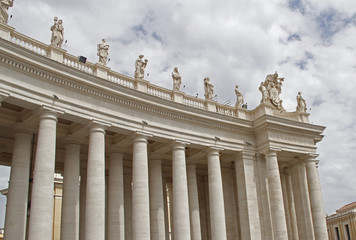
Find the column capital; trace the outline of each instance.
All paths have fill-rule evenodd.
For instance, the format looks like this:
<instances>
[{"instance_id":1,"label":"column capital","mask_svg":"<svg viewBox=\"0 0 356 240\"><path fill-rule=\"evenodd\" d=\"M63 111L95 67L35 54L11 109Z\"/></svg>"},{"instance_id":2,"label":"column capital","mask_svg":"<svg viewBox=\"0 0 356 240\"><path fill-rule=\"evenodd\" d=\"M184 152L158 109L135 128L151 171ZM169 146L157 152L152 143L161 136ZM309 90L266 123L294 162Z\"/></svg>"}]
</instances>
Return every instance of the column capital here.
<instances>
[{"instance_id":1,"label":"column capital","mask_svg":"<svg viewBox=\"0 0 356 240\"><path fill-rule=\"evenodd\" d=\"M132 136L133 141L136 142L143 142L147 143L149 138L153 137L153 134L148 133L146 132L140 131L136 131Z\"/></svg>"},{"instance_id":2,"label":"column capital","mask_svg":"<svg viewBox=\"0 0 356 240\"><path fill-rule=\"evenodd\" d=\"M0 105L1 107L1 102L8 98L10 95L11 94L3 91L0 91Z\"/></svg>"},{"instance_id":3,"label":"column capital","mask_svg":"<svg viewBox=\"0 0 356 240\"><path fill-rule=\"evenodd\" d=\"M153 153L149 154L149 162L156 161L161 161L163 157L162 154L158 153Z\"/></svg>"},{"instance_id":4,"label":"column capital","mask_svg":"<svg viewBox=\"0 0 356 240\"><path fill-rule=\"evenodd\" d=\"M277 157L278 153L279 152L282 150L278 149L277 149L272 148L267 150L262 152L262 154L266 155L265 156L265 158L272 157Z\"/></svg>"},{"instance_id":5,"label":"column capital","mask_svg":"<svg viewBox=\"0 0 356 240\"><path fill-rule=\"evenodd\" d=\"M213 146L210 146L206 151L208 156L213 155L220 155L220 152L224 150L225 149Z\"/></svg>"},{"instance_id":6,"label":"column capital","mask_svg":"<svg viewBox=\"0 0 356 240\"><path fill-rule=\"evenodd\" d=\"M58 108L56 108L49 106L43 105L37 110L36 114L39 115L39 119L51 119L57 121L58 121L58 116L62 115L66 112L65 111Z\"/></svg>"},{"instance_id":7,"label":"column capital","mask_svg":"<svg viewBox=\"0 0 356 240\"><path fill-rule=\"evenodd\" d=\"M81 145L84 141L84 139L76 137L71 135L68 135L64 137L63 140L64 144L67 145L73 144L74 145Z\"/></svg>"},{"instance_id":8,"label":"column capital","mask_svg":"<svg viewBox=\"0 0 356 240\"><path fill-rule=\"evenodd\" d=\"M93 119L87 123L87 127L89 128L90 132L101 132L105 134L106 129L110 128L112 125L109 123L104 121Z\"/></svg>"},{"instance_id":9,"label":"column capital","mask_svg":"<svg viewBox=\"0 0 356 240\"><path fill-rule=\"evenodd\" d=\"M186 141L176 139L176 140L173 141L172 145L172 149L175 150L183 150L185 151L186 144L187 145L191 144L190 143Z\"/></svg>"},{"instance_id":10,"label":"column capital","mask_svg":"<svg viewBox=\"0 0 356 240\"><path fill-rule=\"evenodd\" d=\"M124 147L119 147L115 145L111 145L108 150L109 155L116 154L123 154L125 152L126 148Z\"/></svg>"},{"instance_id":11,"label":"column capital","mask_svg":"<svg viewBox=\"0 0 356 240\"><path fill-rule=\"evenodd\" d=\"M305 159L306 162L317 162L316 158L320 155L318 154L308 154L306 158Z\"/></svg>"},{"instance_id":12,"label":"column capital","mask_svg":"<svg viewBox=\"0 0 356 240\"><path fill-rule=\"evenodd\" d=\"M17 133L32 134L36 132L36 129L32 127L27 126L21 123L17 123L12 126L12 127L15 133Z\"/></svg>"}]
</instances>

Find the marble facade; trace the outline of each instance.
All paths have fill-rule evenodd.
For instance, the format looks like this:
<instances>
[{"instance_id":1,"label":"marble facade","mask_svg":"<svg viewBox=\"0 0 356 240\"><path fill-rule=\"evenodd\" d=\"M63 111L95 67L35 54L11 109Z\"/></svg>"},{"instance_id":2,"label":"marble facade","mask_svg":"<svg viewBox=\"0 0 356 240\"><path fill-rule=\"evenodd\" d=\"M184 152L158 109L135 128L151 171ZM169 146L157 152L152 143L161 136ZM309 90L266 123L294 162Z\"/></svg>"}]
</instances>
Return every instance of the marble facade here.
<instances>
[{"instance_id":1,"label":"marble facade","mask_svg":"<svg viewBox=\"0 0 356 240\"><path fill-rule=\"evenodd\" d=\"M61 173L63 177L63 192L61 216L61 240L111 240L116 239L151 240L201 240L260 240L327 240L327 233L317 165L316 143L322 140L324 127L309 123L308 114L302 111L292 112L284 111L276 89L271 104L265 98L255 110L248 110L239 106L226 106L215 101L209 96L205 99L198 99L176 89L168 90L154 85L140 77L133 78L116 72L101 64L81 63L73 56L58 47L44 44L18 33L7 25L0 23L0 141L1 151L0 164L11 166L11 170L5 226L5 240L51 240L53 236L53 205L54 173ZM19 47L17 39L30 43Z\"/></svg>"}]
</instances>

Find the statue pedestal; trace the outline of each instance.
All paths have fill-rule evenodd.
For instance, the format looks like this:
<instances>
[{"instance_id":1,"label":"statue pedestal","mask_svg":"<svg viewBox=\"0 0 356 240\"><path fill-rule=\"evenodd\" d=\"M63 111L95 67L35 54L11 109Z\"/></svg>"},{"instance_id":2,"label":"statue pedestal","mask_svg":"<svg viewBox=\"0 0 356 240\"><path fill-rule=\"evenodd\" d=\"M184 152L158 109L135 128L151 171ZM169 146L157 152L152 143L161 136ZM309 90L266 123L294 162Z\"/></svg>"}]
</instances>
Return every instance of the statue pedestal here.
<instances>
[{"instance_id":1,"label":"statue pedestal","mask_svg":"<svg viewBox=\"0 0 356 240\"><path fill-rule=\"evenodd\" d=\"M57 47L53 45L49 45L48 53L47 55L50 59L63 63L64 57L64 55L67 51L63 49Z\"/></svg>"},{"instance_id":2,"label":"statue pedestal","mask_svg":"<svg viewBox=\"0 0 356 240\"><path fill-rule=\"evenodd\" d=\"M254 117L255 115L255 119L257 119L262 116L265 115L274 115L272 107L266 104L262 103L255 109Z\"/></svg>"},{"instance_id":3,"label":"statue pedestal","mask_svg":"<svg viewBox=\"0 0 356 240\"><path fill-rule=\"evenodd\" d=\"M96 63L94 66L93 72L94 70L94 75L96 75L98 77L102 78L107 79L108 73L108 72L110 69L110 68L103 65L104 64Z\"/></svg>"},{"instance_id":4,"label":"statue pedestal","mask_svg":"<svg viewBox=\"0 0 356 240\"><path fill-rule=\"evenodd\" d=\"M300 122L309 123L309 115L311 114L307 113L298 113L298 118Z\"/></svg>"},{"instance_id":5,"label":"statue pedestal","mask_svg":"<svg viewBox=\"0 0 356 240\"><path fill-rule=\"evenodd\" d=\"M0 23L0 38L2 38L6 40L10 41L10 38L13 32L14 30L15 32L15 28L9 26L9 25L2 23Z\"/></svg>"},{"instance_id":6,"label":"statue pedestal","mask_svg":"<svg viewBox=\"0 0 356 240\"><path fill-rule=\"evenodd\" d=\"M172 100L175 102L180 103L184 103L184 93L179 91L176 91L176 90L172 92Z\"/></svg>"},{"instance_id":7,"label":"statue pedestal","mask_svg":"<svg viewBox=\"0 0 356 240\"><path fill-rule=\"evenodd\" d=\"M135 89L139 91L147 93L148 88L148 84L150 82L142 79L140 79L136 78L135 81Z\"/></svg>"},{"instance_id":8,"label":"statue pedestal","mask_svg":"<svg viewBox=\"0 0 356 240\"><path fill-rule=\"evenodd\" d=\"M216 105L214 101L213 100L209 100L207 98L205 104L206 110L214 112L218 111L216 109Z\"/></svg>"},{"instance_id":9,"label":"statue pedestal","mask_svg":"<svg viewBox=\"0 0 356 240\"><path fill-rule=\"evenodd\" d=\"M236 117L243 119L247 119L246 110L246 109L240 107L236 107Z\"/></svg>"}]
</instances>

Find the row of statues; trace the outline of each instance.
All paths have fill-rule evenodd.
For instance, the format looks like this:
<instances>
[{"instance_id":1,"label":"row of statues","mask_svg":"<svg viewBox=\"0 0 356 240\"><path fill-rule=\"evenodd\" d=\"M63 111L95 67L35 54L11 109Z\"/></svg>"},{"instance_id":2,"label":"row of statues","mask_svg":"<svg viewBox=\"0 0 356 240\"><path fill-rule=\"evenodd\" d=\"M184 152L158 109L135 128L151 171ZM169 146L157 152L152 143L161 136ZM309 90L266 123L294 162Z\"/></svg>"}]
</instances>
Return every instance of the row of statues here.
<instances>
[{"instance_id":1,"label":"row of statues","mask_svg":"<svg viewBox=\"0 0 356 240\"><path fill-rule=\"evenodd\" d=\"M6 24L8 23L9 16L8 11L9 8L13 6L13 0L0 0L0 22Z\"/></svg>"},{"instance_id":2,"label":"row of statues","mask_svg":"<svg viewBox=\"0 0 356 240\"><path fill-rule=\"evenodd\" d=\"M261 83L259 89L262 95L261 104L269 105L274 109L284 112L285 110L282 105L282 101L279 96L281 93L281 89L284 79L285 78L279 78L277 71L276 73L267 75L265 81ZM52 30L51 45L61 48L64 40L64 32L63 21L57 17L55 17L53 26L49 29ZM143 80L145 75L145 69L148 63L148 59L143 59L145 55L139 55L138 59L135 62L135 67L134 78L137 79ZM108 59L108 54L109 46L103 38L101 43L97 44L97 56L99 57L98 64L106 66ZM204 77L204 95L206 100L213 100L214 94L214 86L210 81L210 77ZM8 18L7 9L13 5L13 0L0 0L1 6L1 15L0 21L7 24ZM182 82L180 74L177 67L175 67L172 72L173 86L173 91L180 91L180 87ZM305 101L301 95L301 92L298 92L297 98L297 112L302 113L306 113L307 110ZM243 95L240 91L238 85L235 86L236 102L235 107L239 108L244 105L244 99Z\"/></svg>"}]
</instances>

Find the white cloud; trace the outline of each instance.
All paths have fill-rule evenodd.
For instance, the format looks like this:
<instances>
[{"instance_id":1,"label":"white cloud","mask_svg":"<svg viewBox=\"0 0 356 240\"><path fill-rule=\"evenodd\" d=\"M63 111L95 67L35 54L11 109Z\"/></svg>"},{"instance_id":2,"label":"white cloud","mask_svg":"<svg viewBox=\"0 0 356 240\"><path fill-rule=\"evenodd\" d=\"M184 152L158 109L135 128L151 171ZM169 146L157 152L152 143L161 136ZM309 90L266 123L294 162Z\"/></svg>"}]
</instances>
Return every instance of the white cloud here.
<instances>
[{"instance_id":1,"label":"white cloud","mask_svg":"<svg viewBox=\"0 0 356 240\"><path fill-rule=\"evenodd\" d=\"M208 75L215 86L215 92L221 100L230 99L231 103L235 103L234 85L239 84L250 109L258 105L261 97L258 87L267 75L277 70L285 79L282 96L286 110L294 111L296 104L295 97L300 90L311 109L311 119L316 124L327 126L325 139L319 144L320 162L320 173L326 207L326 211L330 213L344 204L355 200L355 177L351 171L355 166L351 157L356 155L355 144L356 121L353 108L356 104L356 82L354 78L356 71L356 3L352 0L333 1L303 0L278 1L246 0L237 1L233 0L213 1L199 0L165 1L161 0L143 1L134 0L82 1L53 1L34 0L30 1L16 1L11 11L14 16L10 23L18 31L46 43L50 40L50 29L55 15L64 20L65 38L69 41L64 48L71 54L87 56L90 62L97 62L96 45L104 37L110 45L109 55L111 68L117 71L132 75L134 70L134 62L139 54L144 54L149 61L146 71L150 73L148 80L160 86L171 88L171 79L170 75L172 68L178 65L186 93L203 95L203 78Z\"/></svg>"}]
</instances>

